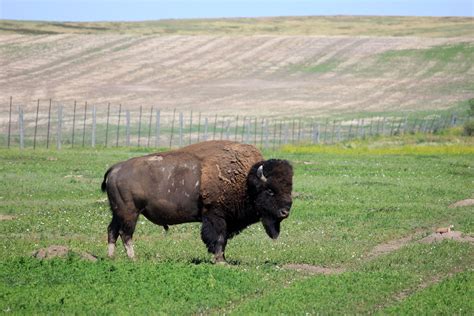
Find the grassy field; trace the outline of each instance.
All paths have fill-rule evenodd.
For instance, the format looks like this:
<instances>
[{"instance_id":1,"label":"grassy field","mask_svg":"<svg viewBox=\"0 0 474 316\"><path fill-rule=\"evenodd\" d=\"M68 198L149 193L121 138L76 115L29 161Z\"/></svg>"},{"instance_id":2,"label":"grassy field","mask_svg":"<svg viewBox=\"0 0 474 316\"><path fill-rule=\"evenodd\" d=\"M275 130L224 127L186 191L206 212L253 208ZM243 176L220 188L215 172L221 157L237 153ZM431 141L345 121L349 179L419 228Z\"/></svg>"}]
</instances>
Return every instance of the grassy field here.
<instances>
[{"instance_id":1,"label":"grassy field","mask_svg":"<svg viewBox=\"0 0 474 316\"><path fill-rule=\"evenodd\" d=\"M70 22L24 21L4 20L0 21L0 33L13 34L49 35L58 34L122 34L145 35L245 35L295 35L362 36L412 36L435 37L454 37L471 36L474 31L474 26L470 17L401 17L393 16L389 17L363 16L310 16L306 17L280 17L256 18L201 19L167 20L132 22Z\"/></svg>"},{"instance_id":2,"label":"grassy field","mask_svg":"<svg viewBox=\"0 0 474 316\"><path fill-rule=\"evenodd\" d=\"M0 229L3 245L0 249L0 311L27 314L75 313L232 314L342 314L365 313L394 314L473 314L474 252L472 237L474 233L473 206L450 208L451 203L473 197L474 157L472 138L420 136L395 139L347 143L334 146L286 147L277 152L266 152L264 156L290 159L295 169L294 189L295 197L291 217L282 224L282 234L276 242L269 240L260 224L254 225L229 242L227 254L230 265L213 266L199 237L199 224L173 225L168 233L141 217L135 234L137 262L128 261L121 246L115 260L106 259L106 229L111 217L105 197L99 189L104 171L115 162L147 153L146 149L69 149L58 151L0 149ZM460 240L446 240L434 243L422 243L436 228L451 225L463 234ZM65 257L46 260L35 259L31 253L53 245L67 246L70 251ZM96 262L83 259L85 252L98 258Z\"/></svg>"}]
</instances>

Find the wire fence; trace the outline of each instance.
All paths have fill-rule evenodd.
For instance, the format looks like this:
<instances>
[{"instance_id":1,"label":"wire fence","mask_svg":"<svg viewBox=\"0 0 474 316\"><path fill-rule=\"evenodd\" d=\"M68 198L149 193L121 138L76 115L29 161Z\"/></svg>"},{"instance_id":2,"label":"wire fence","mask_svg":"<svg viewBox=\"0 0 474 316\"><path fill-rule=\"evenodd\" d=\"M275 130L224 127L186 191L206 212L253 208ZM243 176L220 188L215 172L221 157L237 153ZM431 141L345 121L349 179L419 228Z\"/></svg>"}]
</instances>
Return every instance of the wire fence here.
<instances>
[{"instance_id":1,"label":"wire fence","mask_svg":"<svg viewBox=\"0 0 474 316\"><path fill-rule=\"evenodd\" d=\"M0 114L1 125L0 134L0 146L26 148L96 147L100 146L107 147L162 147L175 148L207 140L232 140L252 144L264 149L275 149L287 144L331 144L344 141L369 137L399 135L414 133L435 133L440 130L463 124L467 117L461 117L454 113L441 115L435 114L423 117L413 116L380 116L355 119L321 119L304 117L286 118L272 118L249 116L221 116L190 111L182 112L175 110L162 110L156 107L127 109L121 105L115 106L108 105L99 107L86 102L67 106L61 103L50 100L39 102L32 106L15 105L10 97L8 112Z\"/></svg>"}]
</instances>

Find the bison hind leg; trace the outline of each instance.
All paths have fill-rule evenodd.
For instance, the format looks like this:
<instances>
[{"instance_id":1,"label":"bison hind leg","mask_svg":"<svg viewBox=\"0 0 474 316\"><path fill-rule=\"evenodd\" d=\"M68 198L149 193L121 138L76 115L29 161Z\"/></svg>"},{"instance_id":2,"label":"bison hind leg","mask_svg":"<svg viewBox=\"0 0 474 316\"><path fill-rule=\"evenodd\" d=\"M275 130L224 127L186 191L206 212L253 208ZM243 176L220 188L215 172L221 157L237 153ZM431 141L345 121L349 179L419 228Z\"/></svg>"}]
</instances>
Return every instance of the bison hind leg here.
<instances>
[{"instance_id":1,"label":"bison hind leg","mask_svg":"<svg viewBox=\"0 0 474 316\"><path fill-rule=\"evenodd\" d=\"M108 227L108 255L111 259L114 255L116 242L118 237L120 233L121 222L119 218L114 214L113 215L112 220Z\"/></svg>"},{"instance_id":2,"label":"bison hind leg","mask_svg":"<svg viewBox=\"0 0 474 316\"><path fill-rule=\"evenodd\" d=\"M114 255L116 244L119 235L120 235L126 251L128 257L132 259L134 258L134 254L133 243L132 239L138 217L138 214L135 214L128 219L124 219L113 212L112 220L108 227L108 255L111 259Z\"/></svg>"},{"instance_id":3,"label":"bison hind leg","mask_svg":"<svg viewBox=\"0 0 474 316\"><path fill-rule=\"evenodd\" d=\"M130 259L134 259L135 255L134 254L133 243L132 239L136 224L138 218L138 214L137 214L131 218L126 220L122 220L121 230L120 231L120 235L124 245L127 255Z\"/></svg>"}]
</instances>

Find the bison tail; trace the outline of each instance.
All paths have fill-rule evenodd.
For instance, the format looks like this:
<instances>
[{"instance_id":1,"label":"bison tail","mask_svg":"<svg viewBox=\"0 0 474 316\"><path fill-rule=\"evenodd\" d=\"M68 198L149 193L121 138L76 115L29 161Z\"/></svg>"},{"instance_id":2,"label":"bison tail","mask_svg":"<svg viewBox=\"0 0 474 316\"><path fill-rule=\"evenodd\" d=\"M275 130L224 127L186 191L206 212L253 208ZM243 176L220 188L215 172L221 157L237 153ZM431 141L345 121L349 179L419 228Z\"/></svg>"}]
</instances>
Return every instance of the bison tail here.
<instances>
[{"instance_id":1,"label":"bison tail","mask_svg":"<svg viewBox=\"0 0 474 316\"><path fill-rule=\"evenodd\" d=\"M110 173L113 168L114 167L112 167L108 169L104 175L104 177L103 181L101 185L101 188L102 192L105 192L107 187L107 177L109 173Z\"/></svg>"}]
</instances>

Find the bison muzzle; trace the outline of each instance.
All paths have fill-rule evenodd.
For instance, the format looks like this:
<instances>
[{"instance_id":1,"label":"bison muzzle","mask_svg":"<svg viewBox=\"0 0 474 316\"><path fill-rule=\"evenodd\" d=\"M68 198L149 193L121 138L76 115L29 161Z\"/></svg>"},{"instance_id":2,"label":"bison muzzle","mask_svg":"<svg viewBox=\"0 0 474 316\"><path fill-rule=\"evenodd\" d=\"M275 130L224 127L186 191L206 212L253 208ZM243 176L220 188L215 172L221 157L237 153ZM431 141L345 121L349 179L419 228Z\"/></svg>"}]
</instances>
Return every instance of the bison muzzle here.
<instances>
[{"instance_id":1,"label":"bison muzzle","mask_svg":"<svg viewBox=\"0 0 474 316\"><path fill-rule=\"evenodd\" d=\"M154 223L168 229L168 225L192 222L202 222L201 237L209 252L214 254L214 262L225 262L224 252L228 240L253 223L261 221L269 237L276 239L279 235L281 221L289 216L292 203L291 195L293 171L289 161L276 159L264 160L260 152L254 146L228 141L209 141L189 146L176 150L134 158L115 164L105 172L102 190L107 192L113 218L108 228L108 256L113 257L117 239L120 234L128 256L134 258L132 238L139 215L141 214Z\"/></svg>"}]
</instances>

